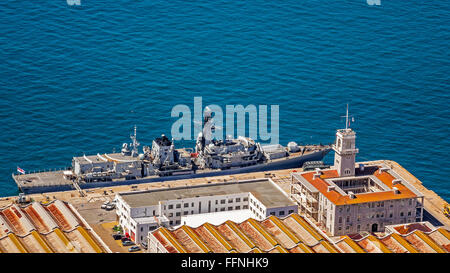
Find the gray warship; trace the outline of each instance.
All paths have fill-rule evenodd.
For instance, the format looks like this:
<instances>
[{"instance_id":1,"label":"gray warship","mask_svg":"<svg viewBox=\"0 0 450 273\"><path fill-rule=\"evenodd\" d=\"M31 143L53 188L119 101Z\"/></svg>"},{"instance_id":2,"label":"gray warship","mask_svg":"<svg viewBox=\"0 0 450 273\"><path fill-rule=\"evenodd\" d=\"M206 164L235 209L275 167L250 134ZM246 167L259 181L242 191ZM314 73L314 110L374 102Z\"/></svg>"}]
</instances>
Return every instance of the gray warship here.
<instances>
[{"instance_id":1,"label":"gray warship","mask_svg":"<svg viewBox=\"0 0 450 273\"><path fill-rule=\"evenodd\" d=\"M123 143L120 153L101 154L73 157L71 166L66 169L11 175L18 186L19 190L25 193L39 193L112 186L205 177L274 170L301 167L304 162L321 160L331 149L331 145L306 145L302 146L290 141L286 147L279 144L273 145L262 145L248 137L239 136L236 140L228 137L224 140L211 139L212 132L216 129L210 113L205 112L202 131L197 138L195 148L175 148L174 141L163 135L152 141L152 147L143 146L141 154L138 149L140 145L137 139L136 125L134 129L134 134L130 135L131 143Z\"/></svg>"}]
</instances>

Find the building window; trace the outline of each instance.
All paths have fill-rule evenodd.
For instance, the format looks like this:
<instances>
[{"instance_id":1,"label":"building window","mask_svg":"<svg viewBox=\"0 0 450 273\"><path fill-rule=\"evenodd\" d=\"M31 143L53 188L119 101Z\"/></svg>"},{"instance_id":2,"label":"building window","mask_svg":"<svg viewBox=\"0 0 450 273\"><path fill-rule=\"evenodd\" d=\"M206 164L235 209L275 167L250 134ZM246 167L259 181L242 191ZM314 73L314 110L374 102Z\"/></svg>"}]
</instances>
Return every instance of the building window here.
<instances>
[{"instance_id":1,"label":"building window","mask_svg":"<svg viewBox=\"0 0 450 273\"><path fill-rule=\"evenodd\" d=\"M168 207L169 209L173 209L173 205L169 205Z\"/></svg>"},{"instance_id":2,"label":"building window","mask_svg":"<svg viewBox=\"0 0 450 273\"><path fill-rule=\"evenodd\" d=\"M411 216L411 212L408 212L408 216Z\"/></svg>"},{"instance_id":3,"label":"building window","mask_svg":"<svg viewBox=\"0 0 450 273\"><path fill-rule=\"evenodd\" d=\"M181 204L177 204L176 207L177 208L181 208Z\"/></svg>"},{"instance_id":4,"label":"building window","mask_svg":"<svg viewBox=\"0 0 450 273\"><path fill-rule=\"evenodd\" d=\"M228 207L228 210L233 210L233 207Z\"/></svg>"},{"instance_id":5,"label":"building window","mask_svg":"<svg viewBox=\"0 0 450 273\"><path fill-rule=\"evenodd\" d=\"M390 212L389 218L392 218L393 216L392 212L391 214Z\"/></svg>"},{"instance_id":6,"label":"building window","mask_svg":"<svg viewBox=\"0 0 450 273\"><path fill-rule=\"evenodd\" d=\"M180 224L180 220L177 220L176 223L176 225L179 225Z\"/></svg>"},{"instance_id":7,"label":"building window","mask_svg":"<svg viewBox=\"0 0 450 273\"><path fill-rule=\"evenodd\" d=\"M240 202L242 200L240 198L236 198L236 202Z\"/></svg>"},{"instance_id":8,"label":"building window","mask_svg":"<svg viewBox=\"0 0 450 273\"><path fill-rule=\"evenodd\" d=\"M292 214L294 211L295 210L289 210L288 214Z\"/></svg>"},{"instance_id":9,"label":"building window","mask_svg":"<svg viewBox=\"0 0 450 273\"><path fill-rule=\"evenodd\" d=\"M275 212L270 212L270 216L271 215L275 216Z\"/></svg>"},{"instance_id":10,"label":"building window","mask_svg":"<svg viewBox=\"0 0 450 273\"><path fill-rule=\"evenodd\" d=\"M248 201L248 197L244 197L243 199L244 203L246 201Z\"/></svg>"},{"instance_id":11,"label":"building window","mask_svg":"<svg viewBox=\"0 0 450 273\"><path fill-rule=\"evenodd\" d=\"M222 201L221 199L221 204L225 204L226 200L224 198Z\"/></svg>"},{"instance_id":12,"label":"building window","mask_svg":"<svg viewBox=\"0 0 450 273\"><path fill-rule=\"evenodd\" d=\"M244 209L248 209L248 205L244 205L243 208Z\"/></svg>"},{"instance_id":13,"label":"building window","mask_svg":"<svg viewBox=\"0 0 450 273\"><path fill-rule=\"evenodd\" d=\"M173 217L173 213L169 213L169 217Z\"/></svg>"},{"instance_id":14,"label":"building window","mask_svg":"<svg viewBox=\"0 0 450 273\"><path fill-rule=\"evenodd\" d=\"M339 217L338 223L342 223L342 217Z\"/></svg>"},{"instance_id":15,"label":"building window","mask_svg":"<svg viewBox=\"0 0 450 273\"><path fill-rule=\"evenodd\" d=\"M188 215L188 211L184 211L183 213L184 215Z\"/></svg>"},{"instance_id":16,"label":"building window","mask_svg":"<svg viewBox=\"0 0 450 273\"><path fill-rule=\"evenodd\" d=\"M189 207L189 203L184 203L184 207L186 208Z\"/></svg>"},{"instance_id":17,"label":"building window","mask_svg":"<svg viewBox=\"0 0 450 273\"><path fill-rule=\"evenodd\" d=\"M221 208L220 211L225 211L225 208Z\"/></svg>"},{"instance_id":18,"label":"building window","mask_svg":"<svg viewBox=\"0 0 450 273\"><path fill-rule=\"evenodd\" d=\"M402 212L400 212L400 216L403 217L404 215L404 213Z\"/></svg>"},{"instance_id":19,"label":"building window","mask_svg":"<svg viewBox=\"0 0 450 273\"><path fill-rule=\"evenodd\" d=\"M143 227L142 226L140 230L141 230L142 233L143 231ZM141 240L142 240L142 239L141 238Z\"/></svg>"},{"instance_id":20,"label":"building window","mask_svg":"<svg viewBox=\"0 0 450 273\"><path fill-rule=\"evenodd\" d=\"M279 215L281 216L285 215L285 211L279 211Z\"/></svg>"},{"instance_id":21,"label":"building window","mask_svg":"<svg viewBox=\"0 0 450 273\"><path fill-rule=\"evenodd\" d=\"M181 216L181 214L182 213L178 212L176 214L177 217Z\"/></svg>"},{"instance_id":22,"label":"building window","mask_svg":"<svg viewBox=\"0 0 450 273\"><path fill-rule=\"evenodd\" d=\"M236 210L240 210L240 206L236 206L235 208Z\"/></svg>"},{"instance_id":23,"label":"building window","mask_svg":"<svg viewBox=\"0 0 450 273\"><path fill-rule=\"evenodd\" d=\"M233 199L228 199L228 203L233 203Z\"/></svg>"}]
</instances>

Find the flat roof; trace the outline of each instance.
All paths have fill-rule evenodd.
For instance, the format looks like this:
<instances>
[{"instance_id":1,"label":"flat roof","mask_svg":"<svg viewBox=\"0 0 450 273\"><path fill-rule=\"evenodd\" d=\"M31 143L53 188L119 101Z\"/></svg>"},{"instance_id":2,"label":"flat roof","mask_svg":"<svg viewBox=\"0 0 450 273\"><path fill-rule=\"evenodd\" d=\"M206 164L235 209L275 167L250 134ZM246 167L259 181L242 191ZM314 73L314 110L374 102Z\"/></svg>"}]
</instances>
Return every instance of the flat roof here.
<instances>
[{"instance_id":1,"label":"flat roof","mask_svg":"<svg viewBox=\"0 0 450 273\"><path fill-rule=\"evenodd\" d=\"M218 225L222 224L227 221L232 221L236 223L240 223L248 219L253 217L253 213L248 209L243 209L245 210L240 210L226 211L207 213L182 216L181 219L181 223L190 227L195 228L199 227L205 223L209 223L213 225Z\"/></svg>"},{"instance_id":2,"label":"flat roof","mask_svg":"<svg viewBox=\"0 0 450 273\"><path fill-rule=\"evenodd\" d=\"M85 159L87 159L91 161L92 162L98 162L115 161L128 162L139 161L139 158L128 155L123 155L120 153L114 153L108 154L104 153L106 154L88 155L74 157L74 159L79 161L81 163L91 163Z\"/></svg>"},{"instance_id":3,"label":"flat roof","mask_svg":"<svg viewBox=\"0 0 450 273\"><path fill-rule=\"evenodd\" d=\"M258 179L256 180L247 180L236 182L230 182L209 184L187 187L170 188L146 191L136 192L119 193L123 200L132 207L140 207L156 205L161 201L181 199L192 198L203 196L229 195L241 193L250 192L254 196L268 208L273 208L297 205L283 193L282 190L268 179Z\"/></svg>"}]
</instances>

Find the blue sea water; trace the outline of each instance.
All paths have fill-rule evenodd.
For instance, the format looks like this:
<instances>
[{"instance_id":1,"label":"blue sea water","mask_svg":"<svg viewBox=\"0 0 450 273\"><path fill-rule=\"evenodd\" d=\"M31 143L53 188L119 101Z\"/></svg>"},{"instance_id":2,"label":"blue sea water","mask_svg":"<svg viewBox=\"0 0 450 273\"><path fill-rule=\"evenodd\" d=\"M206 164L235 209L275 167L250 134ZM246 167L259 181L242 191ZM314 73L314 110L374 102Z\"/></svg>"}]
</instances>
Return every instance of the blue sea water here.
<instances>
[{"instance_id":1,"label":"blue sea water","mask_svg":"<svg viewBox=\"0 0 450 273\"><path fill-rule=\"evenodd\" d=\"M81 6L69 6L65 0L45 0L40 1L1 1L0 11L0 196L16 195L18 190L10 175L19 166L27 171L68 166L75 154L119 151L122 142L126 142L134 124L138 125L138 138L142 144L150 145L152 139L163 133L170 135L170 128L176 119L170 116L171 108L179 103L193 106L194 96L203 96L203 105L217 104L223 107L228 104L280 105L280 141L282 145L292 140L302 143L331 143L336 129L345 126L342 117L348 102L356 120L352 127L357 131L358 161L388 159L397 161L423 182L425 186L450 201L449 135L450 1L411 1L381 0L381 6L369 6L365 0L279 1L237 1L81 0ZM175 143L179 146L194 144L186 141ZM333 161L331 153L325 161Z\"/></svg>"}]
</instances>

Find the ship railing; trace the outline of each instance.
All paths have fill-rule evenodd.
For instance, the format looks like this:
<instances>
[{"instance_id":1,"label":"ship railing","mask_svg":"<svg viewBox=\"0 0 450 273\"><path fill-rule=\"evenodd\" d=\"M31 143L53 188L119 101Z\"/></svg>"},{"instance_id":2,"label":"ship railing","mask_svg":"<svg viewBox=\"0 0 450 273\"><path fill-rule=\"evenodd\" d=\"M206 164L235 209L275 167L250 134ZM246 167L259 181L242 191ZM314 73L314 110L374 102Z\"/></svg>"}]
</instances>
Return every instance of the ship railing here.
<instances>
[{"instance_id":1,"label":"ship railing","mask_svg":"<svg viewBox=\"0 0 450 273\"><path fill-rule=\"evenodd\" d=\"M71 170L71 167L61 167L57 168L53 168L45 169L40 170L42 169L28 171L24 174L18 173L13 173L13 175L18 175L16 176L31 174L40 173L51 172L62 171Z\"/></svg>"}]
</instances>

